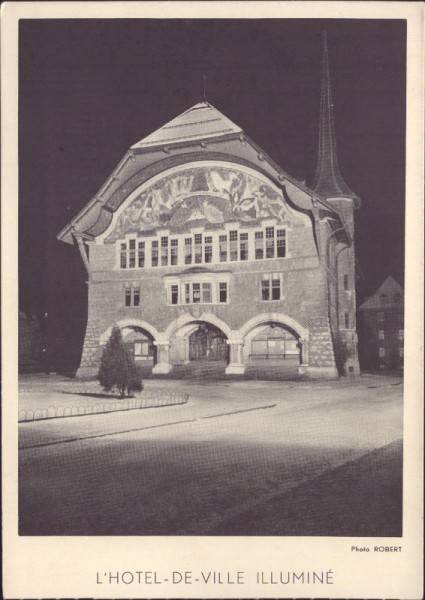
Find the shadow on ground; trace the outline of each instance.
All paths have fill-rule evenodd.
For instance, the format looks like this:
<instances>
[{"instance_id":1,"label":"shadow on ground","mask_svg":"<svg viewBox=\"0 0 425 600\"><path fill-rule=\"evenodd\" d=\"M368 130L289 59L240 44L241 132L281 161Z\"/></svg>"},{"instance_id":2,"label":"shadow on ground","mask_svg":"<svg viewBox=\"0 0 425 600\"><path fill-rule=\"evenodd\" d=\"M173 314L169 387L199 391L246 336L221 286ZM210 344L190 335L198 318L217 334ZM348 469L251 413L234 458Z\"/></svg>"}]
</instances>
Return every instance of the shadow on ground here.
<instances>
[{"instance_id":1,"label":"shadow on ground","mask_svg":"<svg viewBox=\"0 0 425 600\"><path fill-rule=\"evenodd\" d=\"M220 535L338 536L363 537L374 536L383 537L402 536L402 441L397 441L323 475L252 509L225 523L210 533Z\"/></svg>"}]
</instances>

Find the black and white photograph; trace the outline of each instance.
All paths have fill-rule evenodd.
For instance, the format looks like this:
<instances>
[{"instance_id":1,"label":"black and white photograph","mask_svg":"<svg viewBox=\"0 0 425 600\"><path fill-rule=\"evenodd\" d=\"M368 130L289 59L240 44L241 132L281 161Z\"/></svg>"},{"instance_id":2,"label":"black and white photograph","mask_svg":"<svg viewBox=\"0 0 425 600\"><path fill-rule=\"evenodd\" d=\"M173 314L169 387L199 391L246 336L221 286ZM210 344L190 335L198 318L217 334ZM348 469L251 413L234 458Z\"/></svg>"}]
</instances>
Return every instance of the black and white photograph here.
<instances>
[{"instance_id":1,"label":"black and white photograph","mask_svg":"<svg viewBox=\"0 0 425 600\"><path fill-rule=\"evenodd\" d=\"M18 138L17 159L18 213L17 458L17 534L20 540L93 539L143 538L146 546L155 538L246 542L255 540L347 538L348 558L360 561L368 552L396 561L403 548L407 479L403 468L405 409L405 277L406 267L407 19L393 18L247 18L190 18L163 13L156 18L92 18L20 18L18 24ZM319 561L307 570L292 568L287 559L279 571L255 570L256 595L306 594L299 583L316 585L320 597L332 597L333 564ZM133 584L142 571L115 569L107 563L95 575L100 595L113 583ZM241 584L248 575L196 570L189 576L199 583ZM153 583L193 583L178 570L152 573Z\"/></svg>"}]
</instances>

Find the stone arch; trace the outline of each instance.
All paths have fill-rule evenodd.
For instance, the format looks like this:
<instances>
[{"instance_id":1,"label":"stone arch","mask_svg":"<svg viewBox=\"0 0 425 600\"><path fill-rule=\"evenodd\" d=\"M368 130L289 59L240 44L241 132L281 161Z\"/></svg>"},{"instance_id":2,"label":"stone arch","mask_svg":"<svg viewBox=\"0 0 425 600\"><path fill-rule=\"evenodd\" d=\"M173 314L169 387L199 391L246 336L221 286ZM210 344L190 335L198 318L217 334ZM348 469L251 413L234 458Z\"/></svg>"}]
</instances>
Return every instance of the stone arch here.
<instances>
[{"instance_id":1,"label":"stone arch","mask_svg":"<svg viewBox=\"0 0 425 600\"><path fill-rule=\"evenodd\" d=\"M271 323L277 323L292 330L299 339L308 340L309 335L309 331L296 321L290 317L282 313L262 313L247 321L236 333L238 338L242 340L254 329L262 325L265 325Z\"/></svg>"},{"instance_id":2,"label":"stone arch","mask_svg":"<svg viewBox=\"0 0 425 600\"><path fill-rule=\"evenodd\" d=\"M156 328L147 322L142 320L136 319L124 319L115 323L121 330L127 328L139 328L145 331L152 337L154 341L157 340L160 334ZM100 345L105 345L112 331L114 324L113 324L101 335L99 341Z\"/></svg>"},{"instance_id":3,"label":"stone arch","mask_svg":"<svg viewBox=\"0 0 425 600\"><path fill-rule=\"evenodd\" d=\"M215 315L210 313L204 313L197 317L190 314L185 314L180 316L170 323L166 330L160 334L160 340L164 342L169 342L171 336L181 328L192 323L206 322L218 328L225 334L228 339L231 335L231 330L229 326Z\"/></svg>"}]
</instances>

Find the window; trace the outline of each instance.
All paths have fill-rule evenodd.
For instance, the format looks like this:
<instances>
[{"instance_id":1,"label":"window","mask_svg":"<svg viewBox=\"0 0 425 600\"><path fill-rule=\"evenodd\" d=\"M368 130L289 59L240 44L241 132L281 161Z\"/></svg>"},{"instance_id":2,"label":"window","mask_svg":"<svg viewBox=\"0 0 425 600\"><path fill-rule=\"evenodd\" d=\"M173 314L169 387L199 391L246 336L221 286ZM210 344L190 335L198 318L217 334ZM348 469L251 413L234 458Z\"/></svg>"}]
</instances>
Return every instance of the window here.
<instances>
[{"instance_id":1,"label":"window","mask_svg":"<svg viewBox=\"0 0 425 600\"><path fill-rule=\"evenodd\" d=\"M378 337L380 340L384 340L385 338L385 334L384 330L379 330L378 333Z\"/></svg>"},{"instance_id":2,"label":"window","mask_svg":"<svg viewBox=\"0 0 425 600\"><path fill-rule=\"evenodd\" d=\"M399 349L399 357L402 358L404 357L404 348L402 347L400 348Z\"/></svg>"},{"instance_id":3,"label":"window","mask_svg":"<svg viewBox=\"0 0 425 600\"><path fill-rule=\"evenodd\" d=\"M385 320L385 316L384 312L378 312L377 318L379 322L383 322Z\"/></svg>"},{"instance_id":4,"label":"window","mask_svg":"<svg viewBox=\"0 0 425 600\"><path fill-rule=\"evenodd\" d=\"M212 302L212 298L211 283L202 283L202 303L210 303Z\"/></svg>"},{"instance_id":5,"label":"window","mask_svg":"<svg viewBox=\"0 0 425 600\"><path fill-rule=\"evenodd\" d=\"M125 306L129 307L130 305L131 307L131 288L130 284L126 284L125 291Z\"/></svg>"},{"instance_id":6,"label":"window","mask_svg":"<svg viewBox=\"0 0 425 600\"><path fill-rule=\"evenodd\" d=\"M281 276L278 274L268 275L263 275L263 278L261 282L261 300L265 301L276 300L281 300Z\"/></svg>"},{"instance_id":7,"label":"window","mask_svg":"<svg viewBox=\"0 0 425 600\"><path fill-rule=\"evenodd\" d=\"M240 233L239 239L240 241L240 246L239 244L240 252L240 260L243 261L248 260L248 233Z\"/></svg>"},{"instance_id":8,"label":"window","mask_svg":"<svg viewBox=\"0 0 425 600\"><path fill-rule=\"evenodd\" d=\"M385 349L385 348L380 347L379 350L379 357L381 358L385 357L386 354Z\"/></svg>"},{"instance_id":9,"label":"window","mask_svg":"<svg viewBox=\"0 0 425 600\"><path fill-rule=\"evenodd\" d=\"M176 265L178 264L178 240L176 239L172 239L170 243L171 244L170 255L171 265L175 266Z\"/></svg>"},{"instance_id":10,"label":"window","mask_svg":"<svg viewBox=\"0 0 425 600\"><path fill-rule=\"evenodd\" d=\"M152 267L157 267L158 265L158 241L153 239L152 243L151 254L151 261Z\"/></svg>"},{"instance_id":11,"label":"window","mask_svg":"<svg viewBox=\"0 0 425 600\"><path fill-rule=\"evenodd\" d=\"M269 279L266 279L261 281L261 300L266 301L270 300L270 283Z\"/></svg>"},{"instance_id":12,"label":"window","mask_svg":"<svg viewBox=\"0 0 425 600\"><path fill-rule=\"evenodd\" d=\"M192 262L192 238L185 238L185 264L191 264Z\"/></svg>"},{"instance_id":13,"label":"window","mask_svg":"<svg viewBox=\"0 0 425 600\"><path fill-rule=\"evenodd\" d=\"M200 288L201 288L200 283L193 283L192 286L192 301L195 305L195 303L200 303L201 299L201 295Z\"/></svg>"},{"instance_id":14,"label":"window","mask_svg":"<svg viewBox=\"0 0 425 600\"><path fill-rule=\"evenodd\" d=\"M207 235L204 239L204 245L205 243L204 252L204 262L207 263L211 263L212 261L212 237Z\"/></svg>"},{"instance_id":15,"label":"window","mask_svg":"<svg viewBox=\"0 0 425 600\"><path fill-rule=\"evenodd\" d=\"M274 231L274 227L266 227L266 258L274 258L275 248Z\"/></svg>"},{"instance_id":16,"label":"window","mask_svg":"<svg viewBox=\"0 0 425 600\"><path fill-rule=\"evenodd\" d=\"M131 284L129 283L125 283L124 301L126 307L134 306L136 307L140 305L140 287L139 283L135 283Z\"/></svg>"},{"instance_id":17,"label":"window","mask_svg":"<svg viewBox=\"0 0 425 600\"><path fill-rule=\"evenodd\" d=\"M145 266L145 242L139 242L138 245L138 267L140 268L144 268Z\"/></svg>"},{"instance_id":18,"label":"window","mask_svg":"<svg viewBox=\"0 0 425 600\"><path fill-rule=\"evenodd\" d=\"M140 340L142 341L135 341L134 344L134 355L136 358L139 357L143 357L147 358L149 354L149 342L144 340Z\"/></svg>"},{"instance_id":19,"label":"window","mask_svg":"<svg viewBox=\"0 0 425 600\"><path fill-rule=\"evenodd\" d=\"M190 304L190 285L191 284L187 283L185 285L185 302L186 304Z\"/></svg>"},{"instance_id":20,"label":"window","mask_svg":"<svg viewBox=\"0 0 425 600\"><path fill-rule=\"evenodd\" d=\"M379 298L381 304L385 304L387 301L387 294L381 294Z\"/></svg>"},{"instance_id":21,"label":"window","mask_svg":"<svg viewBox=\"0 0 425 600\"><path fill-rule=\"evenodd\" d=\"M346 292L349 288L349 278L347 274L344 274L343 283L344 289Z\"/></svg>"},{"instance_id":22,"label":"window","mask_svg":"<svg viewBox=\"0 0 425 600\"><path fill-rule=\"evenodd\" d=\"M136 252L135 250L136 246L136 242L133 238L133 240L129 240L129 268L135 268L135 260Z\"/></svg>"},{"instance_id":23,"label":"window","mask_svg":"<svg viewBox=\"0 0 425 600\"><path fill-rule=\"evenodd\" d=\"M259 231L255 232L255 258L258 259L263 259L264 257L264 235L262 231Z\"/></svg>"},{"instance_id":24,"label":"window","mask_svg":"<svg viewBox=\"0 0 425 600\"><path fill-rule=\"evenodd\" d=\"M350 321L349 314L350 313L346 312L344 314L344 322L345 328L349 328L350 326Z\"/></svg>"},{"instance_id":25,"label":"window","mask_svg":"<svg viewBox=\"0 0 425 600\"><path fill-rule=\"evenodd\" d=\"M277 232L276 248L277 252L277 257L282 258L280 257L285 257L286 253L286 233L284 229L278 229Z\"/></svg>"},{"instance_id":26,"label":"window","mask_svg":"<svg viewBox=\"0 0 425 600\"><path fill-rule=\"evenodd\" d=\"M219 252L220 262L226 262L227 260L227 235L220 235L219 238Z\"/></svg>"},{"instance_id":27,"label":"window","mask_svg":"<svg viewBox=\"0 0 425 600\"><path fill-rule=\"evenodd\" d=\"M219 302L222 303L227 303L227 283L225 282L220 282L219 285Z\"/></svg>"},{"instance_id":28,"label":"window","mask_svg":"<svg viewBox=\"0 0 425 600\"><path fill-rule=\"evenodd\" d=\"M121 268L125 269L127 265L127 247L126 243L121 243L120 248L120 268Z\"/></svg>"},{"instance_id":29,"label":"window","mask_svg":"<svg viewBox=\"0 0 425 600\"><path fill-rule=\"evenodd\" d=\"M237 261L238 257L238 232L236 231L230 231L229 236L229 247L230 261Z\"/></svg>"},{"instance_id":30,"label":"window","mask_svg":"<svg viewBox=\"0 0 425 600\"><path fill-rule=\"evenodd\" d=\"M171 285L171 304L176 305L179 303L179 286L177 285Z\"/></svg>"},{"instance_id":31,"label":"window","mask_svg":"<svg viewBox=\"0 0 425 600\"><path fill-rule=\"evenodd\" d=\"M272 279L272 300L280 300L280 278L276 278L278 279Z\"/></svg>"},{"instance_id":32,"label":"window","mask_svg":"<svg viewBox=\"0 0 425 600\"><path fill-rule=\"evenodd\" d=\"M161 237L161 266L167 266L168 264L168 238L168 236Z\"/></svg>"},{"instance_id":33,"label":"window","mask_svg":"<svg viewBox=\"0 0 425 600\"><path fill-rule=\"evenodd\" d=\"M194 249L195 257L195 264L199 264L202 263L202 234L195 234L194 236L195 250Z\"/></svg>"},{"instance_id":34,"label":"window","mask_svg":"<svg viewBox=\"0 0 425 600\"><path fill-rule=\"evenodd\" d=\"M402 341L404 340L404 329L400 329L399 331L398 329L398 339Z\"/></svg>"}]
</instances>

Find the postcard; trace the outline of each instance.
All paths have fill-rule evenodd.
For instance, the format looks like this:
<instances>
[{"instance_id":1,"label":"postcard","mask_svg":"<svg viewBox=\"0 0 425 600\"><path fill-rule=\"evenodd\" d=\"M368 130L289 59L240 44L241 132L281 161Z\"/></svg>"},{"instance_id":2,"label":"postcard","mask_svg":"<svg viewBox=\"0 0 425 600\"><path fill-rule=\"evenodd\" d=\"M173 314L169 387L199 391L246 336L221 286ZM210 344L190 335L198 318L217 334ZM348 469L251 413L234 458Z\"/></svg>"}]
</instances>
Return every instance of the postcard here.
<instances>
[{"instance_id":1,"label":"postcard","mask_svg":"<svg viewBox=\"0 0 425 600\"><path fill-rule=\"evenodd\" d=\"M423 6L418 3L378 2L200 2L4 3L2 13L2 156L3 558L4 598L381 598L414 600L422 598L423 242Z\"/></svg>"}]
</instances>

